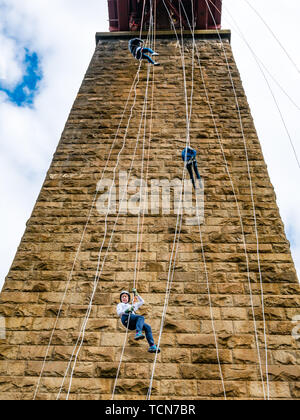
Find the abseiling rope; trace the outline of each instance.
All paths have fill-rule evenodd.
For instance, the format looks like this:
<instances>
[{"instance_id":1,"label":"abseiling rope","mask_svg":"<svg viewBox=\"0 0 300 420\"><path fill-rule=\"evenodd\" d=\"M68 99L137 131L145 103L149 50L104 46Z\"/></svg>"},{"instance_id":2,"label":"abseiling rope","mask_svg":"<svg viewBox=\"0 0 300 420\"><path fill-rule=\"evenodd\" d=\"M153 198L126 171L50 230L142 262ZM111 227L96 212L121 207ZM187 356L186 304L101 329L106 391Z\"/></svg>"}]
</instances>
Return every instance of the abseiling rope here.
<instances>
[{"instance_id":1,"label":"abseiling rope","mask_svg":"<svg viewBox=\"0 0 300 420\"><path fill-rule=\"evenodd\" d=\"M72 379L78 356L82 346L84 339L86 327L88 322L94 298L97 288L104 266L112 241L113 236L115 231L121 208L125 195L125 188L121 201L119 205L119 211L116 219L114 225L113 229L107 249L102 264L101 271L99 271L100 267L100 259L103 247L107 232L107 217L106 218L105 223L106 227L105 232L105 237L103 240L99 254L98 261L97 271L95 276L94 285L93 291L91 296L89 305L76 343L67 368L65 375L64 380L72 362L75 352L79 342L80 341L80 343L78 349L76 353L70 378L69 388L67 396L67 400L69 395L72 382ZM131 167L129 173L129 177L131 173L139 139L138 136L136 143L136 147L134 151L134 155L132 161ZM109 211L110 203L111 198L109 198L109 202L107 215ZM109 197L111 197L111 187ZM128 182L128 178L126 186L127 188ZM80 340L80 336L82 337L81 342ZM60 395L62 388L62 386L59 394Z\"/></svg>"},{"instance_id":2,"label":"abseiling rope","mask_svg":"<svg viewBox=\"0 0 300 420\"><path fill-rule=\"evenodd\" d=\"M272 35L281 48L282 49L289 60L298 73L299 75L300 71L297 65L278 38L275 34L274 32L265 20L261 15L254 7L248 0L244 0L248 5L260 19Z\"/></svg>"},{"instance_id":3,"label":"abseiling rope","mask_svg":"<svg viewBox=\"0 0 300 420\"><path fill-rule=\"evenodd\" d=\"M114 398L116 388L120 370L123 359L123 357L127 341L129 324L130 322L130 313L129 316L127 324L126 333L124 339L124 341L121 354L117 371L114 384L111 400L115 399ZM137 237L136 256L135 266L134 277L134 287L136 287L137 286L136 281L136 277L139 269L137 255L138 257L138 239ZM147 71L147 85L148 85L150 69L150 64ZM148 93L144 95L147 97ZM145 140L145 135L144 137L144 142ZM138 225L138 229L139 231L139 227Z\"/></svg>"},{"instance_id":4,"label":"abseiling rope","mask_svg":"<svg viewBox=\"0 0 300 420\"><path fill-rule=\"evenodd\" d=\"M123 147L118 154L117 163L114 169L114 178L112 184L110 188L108 210L106 214L105 221L105 235L99 252L97 269L94 282L94 286L89 305L76 343L67 368L57 398L58 399L61 393L64 382L66 378L67 372L69 371L75 351L80 339L80 335L82 338L79 347L76 353L71 373L67 398L68 399L72 383L72 379L78 356L82 346L85 334L86 327L92 307L94 297L103 268L109 251L116 226L120 213L122 203L124 199L126 189L124 189L124 193L119 207L119 211L117 216L115 222L105 256L102 263L101 271L99 273L100 263L100 259L107 232L107 219L110 208L111 196L112 187L113 187L116 174L115 174L118 164L120 155ZM127 185L131 173L139 139L143 118L143 114L142 112L141 122L135 148L128 179L127 180ZM125 146L125 142L123 146ZM149 39L149 32L148 37ZM150 33L150 27L149 30Z\"/></svg>"},{"instance_id":5,"label":"abseiling rope","mask_svg":"<svg viewBox=\"0 0 300 420\"><path fill-rule=\"evenodd\" d=\"M295 108L299 111L300 107L296 102L277 80L274 75L273 75L262 61L255 53L251 47L242 31L234 18L227 8L226 9L225 5L222 6L231 19L233 24L236 28L236 33L242 40L250 51L258 65L259 69L262 73L263 77L266 78L264 72L261 67L263 67L265 71L273 81L287 98ZM214 4L214 6L218 12L219 10ZM272 90L270 86L269 88ZM267 84L269 85L268 81Z\"/></svg>"},{"instance_id":6,"label":"abseiling rope","mask_svg":"<svg viewBox=\"0 0 300 420\"><path fill-rule=\"evenodd\" d=\"M94 285L91 296L89 304L79 334L78 338L75 345L68 365L57 398L58 399L62 391L62 388L68 372L70 368L74 354L80 339L80 337L83 332L84 331L92 308L91 303L94 297L98 283L99 279L98 275L100 266L100 260L107 234L107 223L108 215L110 210L111 198L112 189L114 184L115 178L116 169L118 165L120 156L125 146L127 131L126 129L126 134L124 137L124 142L122 148L118 154L117 163L114 169L114 177L113 181L109 190L109 197L106 215L105 220L105 228L104 235L100 249L98 255L98 259L96 272L94 280ZM112 235L105 255L104 261L105 263L106 258L111 242L114 231L117 223L117 218L116 220L113 229ZM101 274L103 269L103 263L102 265ZM123 195L123 200L124 198L125 192ZM135 102L132 108L135 106ZM127 128L128 130L129 126L128 124ZM83 340L84 336L83 334L82 338Z\"/></svg>"},{"instance_id":7,"label":"abseiling rope","mask_svg":"<svg viewBox=\"0 0 300 420\"><path fill-rule=\"evenodd\" d=\"M229 64L226 51L224 47L222 38L221 38L219 30L216 28L218 35L219 39L221 43L225 58L229 76L233 91L237 109L241 132L244 144L247 169L249 180L250 189L253 212L254 225L256 237L257 249L257 254L258 266L260 282L261 289L262 309L264 313L264 298L261 269L260 265L259 244L257 225L256 213L251 173L246 140L244 131L244 127L236 91ZM265 318L264 321L264 330L265 352L266 371L267 387L267 398L270 399L270 394L268 374L268 363L267 344L266 331ZM261 367L261 360L259 344L254 311L253 312L254 325L257 347L257 352ZM260 368L264 396L266 399L264 379L262 369ZM213 20L216 27L217 28L217 25L210 7L207 0L205 0L211 16Z\"/></svg>"},{"instance_id":8,"label":"abseiling rope","mask_svg":"<svg viewBox=\"0 0 300 420\"><path fill-rule=\"evenodd\" d=\"M69 288L70 283L72 279L76 264L81 248L85 235L86 231L90 221L93 209L97 199L99 191L98 187L94 196L88 216L77 250L73 263L72 267L64 292L52 331L43 361L42 368L39 377L37 385L35 391L33 399L36 398L40 383L44 370L49 351L57 325L59 319L61 314L63 305ZM108 157L106 161L105 167L102 173L101 179L98 185L100 184L107 169L111 154L115 144L120 131L121 127L127 108L132 92L134 91L136 97L136 89L139 82L139 74L141 66L139 66L127 98L125 106L112 144L110 150ZM132 115L132 108L131 110L131 117Z\"/></svg>"},{"instance_id":9,"label":"abseiling rope","mask_svg":"<svg viewBox=\"0 0 300 420\"><path fill-rule=\"evenodd\" d=\"M233 21L236 27L237 27L238 33L252 54L261 72L270 91L272 97L276 106L281 119L283 125L289 139L297 164L300 170L300 161L290 133L285 120L282 112L278 102L273 91L267 78L262 68L263 65L255 54L253 50L245 37L239 27L235 20L227 8L227 12ZM277 84L294 105L296 106L298 110L300 109L285 91L279 84L276 80L275 81ZM268 70L266 71L270 74Z\"/></svg>"},{"instance_id":10,"label":"abseiling rope","mask_svg":"<svg viewBox=\"0 0 300 420\"><path fill-rule=\"evenodd\" d=\"M149 166L152 134L152 123L153 117L154 99L155 77L155 68L153 65L152 80L152 86L151 103L150 126L149 133L147 162L145 182L146 189L147 189L148 183ZM138 286L138 278L140 270L141 259L142 245L143 233L145 214L144 210L142 220L141 235L139 252L138 265L136 281L136 290ZM154 18L152 36L152 48L155 52L156 46L155 42L156 38L156 20L157 4L155 0L154 11Z\"/></svg>"},{"instance_id":11,"label":"abseiling rope","mask_svg":"<svg viewBox=\"0 0 300 420\"><path fill-rule=\"evenodd\" d=\"M215 321L213 311L212 300L211 296L209 279L207 267L204 247L203 242L202 232L200 224L200 218L198 204L198 196L196 192L196 215L198 223L199 229L199 234L201 246L202 257L204 266L204 270L206 282L210 310L210 314L216 350L216 354L217 358L219 371L225 401L227 400L226 389L223 375L219 353L218 337L215 326ZM190 23L189 18L187 14L183 4L182 3L182 7L192 35L193 44L197 55L199 68L202 76L203 76L199 53L197 45L195 41L195 34L194 25L192 29ZM206 94L206 98L208 97L207 90L204 77L202 77L202 81ZM193 11L193 0L191 0L191 6ZM194 21L194 15L192 15L193 23Z\"/></svg>"},{"instance_id":12,"label":"abseiling rope","mask_svg":"<svg viewBox=\"0 0 300 420\"><path fill-rule=\"evenodd\" d=\"M130 322L130 313L129 315L126 331L120 358L116 375L113 388L111 400L115 399L114 398L116 387L124 354L127 341L129 324ZM146 134L146 122L147 110L148 90L148 86L150 74L150 64L148 64L147 75L147 87L145 95L144 108L146 109L144 123L143 153L142 156L142 166L144 159L144 149ZM134 280L133 284L136 289L137 287L137 277L140 269L138 256L140 255L138 246L139 238L139 232L140 224L139 226L140 218L138 223L137 237L135 269ZM150 129L149 137L148 160L149 165L149 159L151 140L152 118L153 111L154 93L155 74L153 65L152 93L151 104ZM153 14L152 1L151 3L151 11L150 24L149 31L151 27L153 33ZM140 210L141 212L141 201L142 181L142 177L143 171L141 168L141 174L140 197ZM144 212L143 214L143 222L144 224ZM142 225L142 232L143 230L143 224ZM140 212L138 216L140 217ZM148 172L148 166L147 169Z\"/></svg>"},{"instance_id":13,"label":"abseiling rope","mask_svg":"<svg viewBox=\"0 0 300 420\"><path fill-rule=\"evenodd\" d=\"M183 162L183 169L181 186L180 199L180 205L178 209L175 232L174 237L170 259L164 305L162 314L161 323L157 347L159 348L162 336L164 323L168 305L174 275L176 259L179 246L180 235L182 226L182 199L183 187L186 173L185 169L185 165ZM184 86L184 90L186 106L186 120L187 124L186 147L190 144L190 117L189 113L188 104L186 84L186 73L185 69L184 48L183 38L182 40L183 49L181 49L181 44L179 41L177 33L169 11L166 5L164 0L163 1L164 5L167 11L176 36L180 51L182 63L183 70ZM147 400L150 400L153 385L153 381L155 370L158 354L156 351L151 375L150 382L147 394ZM181 32L182 39L183 37L182 24L181 14L180 16ZM191 107L193 96L191 93ZM194 61L191 65L194 66ZM180 215L180 221L178 220ZM176 241L176 236L177 238L177 244ZM173 265L173 271L172 268L172 263ZM192 86L193 89L193 83Z\"/></svg>"},{"instance_id":14,"label":"abseiling rope","mask_svg":"<svg viewBox=\"0 0 300 420\"><path fill-rule=\"evenodd\" d=\"M210 292L208 277L206 277L207 279L207 286L209 296L209 300L211 309L211 315L213 332L215 337L215 341L217 356L217 358L219 366L220 376L222 383L224 395L224 396L226 400L226 393L224 381L220 363L218 346L215 328L214 325L214 319L212 311ZM175 268L176 255L175 255L171 280L168 284L169 292L170 292L174 274ZM196 47L196 51L198 50L197 49L194 37L194 33L191 27L190 26L193 37L193 51ZM148 398L150 398L152 385L153 375L152 373L152 376L150 386L148 392ZM204 249L202 249L203 251L204 264L206 268L206 265L204 256ZM176 30L173 24L174 31L177 38L178 39ZM183 4L182 5L183 9L186 15L186 13ZM164 312L164 316L165 316L166 310L165 308ZM177 255L178 248L177 246L176 253ZM207 271L206 269L206 273L207 275ZM198 211L198 206L197 209Z\"/></svg>"},{"instance_id":15,"label":"abseiling rope","mask_svg":"<svg viewBox=\"0 0 300 420\"><path fill-rule=\"evenodd\" d=\"M190 147L190 119L188 101L187 89L186 72L185 60L184 45L183 29L182 25L181 4L181 0L179 0L180 25L181 35L181 46L182 56L181 54L182 62L183 77L184 85L185 100L186 110L186 127L187 125L186 134L187 137L186 142L188 147ZM193 87L192 85L191 102L191 114L192 112L192 105L193 91ZM194 60L192 63L192 73L194 70Z\"/></svg>"},{"instance_id":16,"label":"abseiling rope","mask_svg":"<svg viewBox=\"0 0 300 420\"><path fill-rule=\"evenodd\" d=\"M242 236L243 240L243 244L246 262L247 273L249 289L251 300L252 313L254 317L254 321L255 323L254 308L252 293L251 282L250 275L249 262L245 237L244 227L240 208L235 189L234 185L233 180L230 173L228 164L222 142L221 134L219 132L216 121L213 111L205 81L204 75L203 74L199 51L196 44L196 51L198 60L199 68L200 73L203 85L208 106L209 106L210 112L213 122L215 130L217 136L221 151L224 161L227 174L229 178L233 193L237 209L238 215L240 222Z\"/></svg>"},{"instance_id":17,"label":"abseiling rope","mask_svg":"<svg viewBox=\"0 0 300 420\"><path fill-rule=\"evenodd\" d=\"M120 209L111 235L110 241L108 245L106 253L102 263L101 271L99 273L99 265L97 271L95 278L96 282L94 287L86 317L81 329L81 332L82 338L77 351L75 357L71 374L70 379L69 388L67 398L68 399L72 382L72 379L78 356L82 346L84 339L86 326L89 319L90 314L95 293L97 289L98 283L103 271L104 264L112 242L112 238L116 227L118 218L120 213ZM134 156L132 160L132 164L129 172L129 176L130 176L132 169L135 156L139 139L139 136L137 139L136 147L134 152ZM124 191L120 206L122 205L125 195L125 191ZM81 335L79 335L77 342L74 349L75 349L78 344ZM74 353L73 351L72 358L69 360L72 360ZM99 256L99 258L102 251L101 249ZM99 262L100 264L100 257Z\"/></svg>"},{"instance_id":18,"label":"abseiling rope","mask_svg":"<svg viewBox=\"0 0 300 420\"><path fill-rule=\"evenodd\" d=\"M135 265L133 285L134 288L137 288L137 279L139 268L139 255L140 257L139 248L139 242L141 241L140 234L140 222L141 216L140 218L141 211L145 212L145 207L142 211L142 201L144 204L144 197L142 198L142 192L144 191L143 178L144 165L145 145L146 136L147 122L147 100L145 106L146 109L144 115L144 133L143 137L142 158L141 165L140 188L140 192L139 209L138 216L137 231L136 252ZM147 90L145 95L148 100L148 87L150 75L150 64L148 64L147 75ZM150 123L152 125L152 119ZM153 101L152 104L153 107Z\"/></svg>"},{"instance_id":19,"label":"abseiling rope","mask_svg":"<svg viewBox=\"0 0 300 420\"><path fill-rule=\"evenodd\" d=\"M142 35L143 30L144 20L145 8L146 0L143 0L143 5L142 16L140 30L140 36L139 34L140 40Z\"/></svg>"},{"instance_id":20,"label":"abseiling rope","mask_svg":"<svg viewBox=\"0 0 300 420\"><path fill-rule=\"evenodd\" d=\"M299 167L299 160L292 141L284 119L278 103L275 97L274 93L264 72L261 66L263 66L265 70L274 81L288 98L299 111L298 106L277 81L271 74L254 52L243 33L236 22L229 10L225 8L226 11L231 18L233 22L237 29L237 33L242 39L252 54L266 82L276 105L281 118L285 129L290 140L290 142L294 151L295 157ZM266 337L265 335L266 357L266 371L268 374L268 363L267 354ZM264 311L263 298L262 299L262 311L264 326L265 324L265 315ZM260 288L262 289L262 282ZM268 375L267 380L268 382Z\"/></svg>"}]
</instances>

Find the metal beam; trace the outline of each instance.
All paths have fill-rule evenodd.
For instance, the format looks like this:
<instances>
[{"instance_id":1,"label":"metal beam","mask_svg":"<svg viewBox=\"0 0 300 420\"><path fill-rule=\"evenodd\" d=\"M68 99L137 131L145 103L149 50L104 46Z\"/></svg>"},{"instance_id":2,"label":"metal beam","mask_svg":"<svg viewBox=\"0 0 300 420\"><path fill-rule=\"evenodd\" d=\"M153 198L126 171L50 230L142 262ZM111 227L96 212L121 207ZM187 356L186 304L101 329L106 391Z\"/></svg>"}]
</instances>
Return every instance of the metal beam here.
<instances>
[{"instance_id":1,"label":"metal beam","mask_svg":"<svg viewBox=\"0 0 300 420\"><path fill-rule=\"evenodd\" d=\"M119 31L125 31L129 30L129 0L119 0L117 1L118 15L119 22L118 27L119 27Z\"/></svg>"},{"instance_id":2,"label":"metal beam","mask_svg":"<svg viewBox=\"0 0 300 420\"><path fill-rule=\"evenodd\" d=\"M179 10L175 7L173 3L170 2L170 0L165 0L165 1L170 8L177 17L179 21L181 20L183 24L183 26L187 29L189 27L186 20L183 15L183 10L181 14L180 14Z\"/></svg>"},{"instance_id":3,"label":"metal beam","mask_svg":"<svg viewBox=\"0 0 300 420\"><path fill-rule=\"evenodd\" d=\"M207 5L206 0L198 0L197 2L196 15L197 15L196 22L196 26L197 28L206 29L208 28L208 15L209 13Z\"/></svg>"}]
</instances>

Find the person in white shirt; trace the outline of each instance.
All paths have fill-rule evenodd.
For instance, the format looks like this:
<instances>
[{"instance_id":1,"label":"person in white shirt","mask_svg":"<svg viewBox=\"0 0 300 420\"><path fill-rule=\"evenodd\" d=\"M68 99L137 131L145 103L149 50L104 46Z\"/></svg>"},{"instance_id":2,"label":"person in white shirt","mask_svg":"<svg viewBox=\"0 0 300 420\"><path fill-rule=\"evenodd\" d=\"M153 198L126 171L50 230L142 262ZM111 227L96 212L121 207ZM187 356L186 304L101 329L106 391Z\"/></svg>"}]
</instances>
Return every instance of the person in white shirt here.
<instances>
[{"instance_id":1,"label":"person in white shirt","mask_svg":"<svg viewBox=\"0 0 300 420\"><path fill-rule=\"evenodd\" d=\"M153 338L151 326L145 323L145 320L143 316L137 315L134 313L144 304L144 300L138 294L135 288L132 291L137 299L137 302L130 304L131 297L129 291L123 290L120 294L120 302L117 306L117 313L120 318L123 325L130 330L136 330L135 340L145 339L143 332L145 330L146 338L149 344L149 349L147 350L151 353L159 353L160 351L155 344Z\"/></svg>"}]
</instances>

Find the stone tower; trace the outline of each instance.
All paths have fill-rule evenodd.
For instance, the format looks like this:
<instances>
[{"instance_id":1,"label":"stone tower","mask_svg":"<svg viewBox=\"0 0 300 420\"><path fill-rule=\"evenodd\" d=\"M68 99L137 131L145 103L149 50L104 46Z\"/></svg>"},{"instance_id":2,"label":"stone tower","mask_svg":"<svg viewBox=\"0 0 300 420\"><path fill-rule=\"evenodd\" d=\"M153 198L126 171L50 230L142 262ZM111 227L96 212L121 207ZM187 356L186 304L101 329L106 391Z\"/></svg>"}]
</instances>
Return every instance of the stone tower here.
<instances>
[{"instance_id":1,"label":"stone tower","mask_svg":"<svg viewBox=\"0 0 300 420\"><path fill-rule=\"evenodd\" d=\"M148 353L145 341L135 342L131 331L123 349L126 332L115 312L121 289L132 290L138 254L137 289L146 302L140 312L152 326L155 341L159 336L177 217L175 213L149 212L143 217L123 211L115 223L120 202L119 173L128 174L135 153L131 175L148 181L182 179L181 151L186 143L186 106L180 46L171 32L157 33L156 44L162 66L150 72L146 124L138 134L147 86L147 64L134 61L126 47L131 33L98 34L95 52L71 111L43 186L1 293L0 313L5 326L0 342L0 399L66 399L71 373L66 370L75 347L92 297L84 338L72 376L69 399L110 399L115 385L114 399L146 399L153 368L155 355ZM198 152L198 165L205 184L205 216L201 227L202 243L198 226L183 218L171 287L160 345L161 351L156 360L151 399L298 399L300 395L299 342L296 323L300 301L298 281L273 190L230 45L230 32L221 30L222 43L216 31L196 31L196 43L201 59L202 78L199 63L195 61L192 82L192 38L185 37L186 88L189 94L194 85L190 126L191 144ZM101 192L95 195L101 179L115 180L116 212L111 211L106 218L100 211ZM104 237L100 262L106 256L102 272L98 270L99 252ZM242 134L236 99L239 105L246 146ZM259 243L258 253L253 204ZM235 98L229 74L235 86ZM137 191L128 191L127 198Z\"/></svg>"}]
</instances>

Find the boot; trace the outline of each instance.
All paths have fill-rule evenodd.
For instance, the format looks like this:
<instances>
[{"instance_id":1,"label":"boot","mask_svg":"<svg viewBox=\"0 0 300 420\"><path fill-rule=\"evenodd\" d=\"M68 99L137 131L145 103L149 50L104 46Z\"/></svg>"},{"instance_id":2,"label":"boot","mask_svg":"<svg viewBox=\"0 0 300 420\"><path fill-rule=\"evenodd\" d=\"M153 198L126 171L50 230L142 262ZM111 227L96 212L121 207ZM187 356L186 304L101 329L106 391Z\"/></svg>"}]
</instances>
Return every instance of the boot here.
<instances>
[{"instance_id":1,"label":"boot","mask_svg":"<svg viewBox=\"0 0 300 420\"><path fill-rule=\"evenodd\" d=\"M145 335L140 331L138 332L137 332L134 339L136 340L140 340L145 338Z\"/></svg>"},{"instance_id":2,"label":"boot","mask_svg":"<svg viewBox=\"0 0 300 420\"><path fill-rule=\"evenodd\" d=\"M160 353L160 349L154 344L155 345L150 346L148 350L148 352L153 353Z\"/></svg>"}]
</instances>

